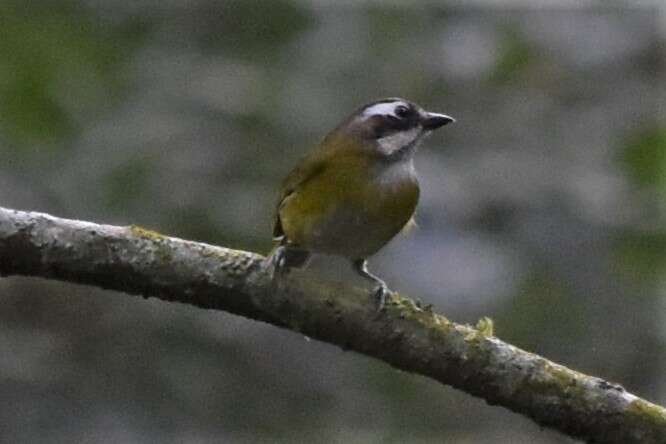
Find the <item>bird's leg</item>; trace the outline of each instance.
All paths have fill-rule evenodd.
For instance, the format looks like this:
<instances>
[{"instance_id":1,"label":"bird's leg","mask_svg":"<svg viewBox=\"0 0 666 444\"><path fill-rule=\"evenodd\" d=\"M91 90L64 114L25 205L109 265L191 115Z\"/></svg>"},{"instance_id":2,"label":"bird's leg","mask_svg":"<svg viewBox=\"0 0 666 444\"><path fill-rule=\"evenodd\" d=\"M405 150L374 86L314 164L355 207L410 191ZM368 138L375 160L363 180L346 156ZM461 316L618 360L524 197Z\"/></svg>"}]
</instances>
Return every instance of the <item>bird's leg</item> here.
<instances>
[{"instance_id":1,"label":"bird's leg","mask_svg":"<svg viewBox=\"0 0 666 444\"><path fill-rule=\"evenodd\" d=\"M383 309L387 297L391 292L385 282L378 277L369 272L367 268L367 261L364 259L357 259L352 262L353 270L362 277L373 282L377 285L373 291L373 295L376 297L378 306L378 311Z\"/></svg>"},{"instance_id":2,"label":"bird's leg","mask_svg":"<svg viewBox=\"0 0 666 444\"><path fill-rule=\"evenodd\" d=\"M289 268L295 267L298 268L307 264L310 254L307 250L302 249L286 244L282 244L275 249L269 260L273 268L275 273L283 274L288 272Z\"/></svg>"}]
</instances>

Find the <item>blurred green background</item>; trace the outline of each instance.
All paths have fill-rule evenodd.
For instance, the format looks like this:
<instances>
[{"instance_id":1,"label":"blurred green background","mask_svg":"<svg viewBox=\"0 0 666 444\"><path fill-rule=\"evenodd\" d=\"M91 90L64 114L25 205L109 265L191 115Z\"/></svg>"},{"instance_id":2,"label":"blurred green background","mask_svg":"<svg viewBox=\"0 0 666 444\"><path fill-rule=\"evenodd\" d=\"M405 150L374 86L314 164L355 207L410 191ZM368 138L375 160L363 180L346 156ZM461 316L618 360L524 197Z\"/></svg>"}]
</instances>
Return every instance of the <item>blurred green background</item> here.
<instances>
[{"instance_id":1,"label":"blurred green background","mask_svg":"<svg viewBox=\"0 0 666 444\"><path fill-rule=\"evenodd\" d=\"M3 1L0 5L0 205L99 222L142 225L175 236L261 252L270 250L271 219L278 184L297 159L355 107L382 96L402 96L459 120L427 140L416 158L423 185L416 232L396 240L370 263L394 288L432 304L455 321L472 323L485 314L495 320L498 337L579 370L615 381L651 401L666 404L666 130L663 124L666 12L655 2L587 2L583 8L552 0L547 7L517 7L515 2L392 2L141 0ZM198 443L319 442L571 443L570 439L539 427L522 417L422 378L286 331L225 314L55 282L24 278L0 278L0 442Z\"/></svg>"}]
</instances>

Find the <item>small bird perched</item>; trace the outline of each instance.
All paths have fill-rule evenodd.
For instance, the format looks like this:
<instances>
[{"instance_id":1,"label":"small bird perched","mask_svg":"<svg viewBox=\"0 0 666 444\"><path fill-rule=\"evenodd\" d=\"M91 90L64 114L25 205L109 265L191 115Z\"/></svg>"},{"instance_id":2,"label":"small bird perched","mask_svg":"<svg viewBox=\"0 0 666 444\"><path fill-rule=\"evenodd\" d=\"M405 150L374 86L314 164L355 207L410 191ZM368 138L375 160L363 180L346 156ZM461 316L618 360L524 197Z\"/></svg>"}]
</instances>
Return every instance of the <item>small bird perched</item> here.
<instances>
[{"instance_id":1,"label":"small bird perched","mask_svg":"<svg viewBox=\"0 0 666 444\"><path fill-rule=\"evenodd\" d=\"M355 272L376 284L374 291L381 309L389 292L386 283L368 271L366 259L384 246L411 221L419 199L419 186L413 160L417 145L424 136L455 120L447 115L429 112L412 102L398 98L387 98L367 104L357 110L328 134L316 149L300 161L283 182L277 207L273 234L279 245L272 255L271 260L277 271L305 265L312 252L341 256L350 259Z\"/></svg>"}]
</instances>

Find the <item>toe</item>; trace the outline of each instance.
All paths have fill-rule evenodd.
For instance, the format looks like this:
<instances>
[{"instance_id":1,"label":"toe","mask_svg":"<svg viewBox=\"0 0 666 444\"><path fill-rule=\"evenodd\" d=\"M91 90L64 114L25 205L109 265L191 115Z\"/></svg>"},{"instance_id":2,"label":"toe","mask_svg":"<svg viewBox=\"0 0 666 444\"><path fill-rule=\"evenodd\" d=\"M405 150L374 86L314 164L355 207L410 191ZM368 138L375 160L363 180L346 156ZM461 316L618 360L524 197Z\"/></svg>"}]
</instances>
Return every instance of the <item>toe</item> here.
<instances>
[{"instance_id":1,"label":"toe","mask_svg":"<svg viewBox=\"0 0 666 444\"><path fill-rule=\"evenodd\" d=\"M379 285L374 289L373 293L377 306L377 311L381 311L384 307L387 299L391 294L391 292L386 285Z\"/></svg>"}]
</instances>

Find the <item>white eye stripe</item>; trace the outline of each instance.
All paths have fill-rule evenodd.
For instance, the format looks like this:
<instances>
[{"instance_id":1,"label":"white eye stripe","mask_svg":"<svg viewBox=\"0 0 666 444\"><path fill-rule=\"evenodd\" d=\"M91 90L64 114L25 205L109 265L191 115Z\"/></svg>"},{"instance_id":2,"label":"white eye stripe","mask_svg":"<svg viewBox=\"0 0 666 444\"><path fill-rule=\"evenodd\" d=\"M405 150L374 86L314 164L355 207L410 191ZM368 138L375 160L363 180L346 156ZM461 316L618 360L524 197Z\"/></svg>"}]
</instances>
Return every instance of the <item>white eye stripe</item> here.
<instances>
[{"instance_id":1,"label":"white eye stripe","mask_svg":"<svg viewBox=\"0 0 666 444\"><path fill-rule=\"evenodd\" d=\"M395 114L395 110L398 106L402 106L409 107L406 103L402 101L395 101L391 102L384 102L375 104L370 106L363 111L362 116L365 117L370 117L376 115L392 115L397 117Z\"/></svg>"}]
</instances>

